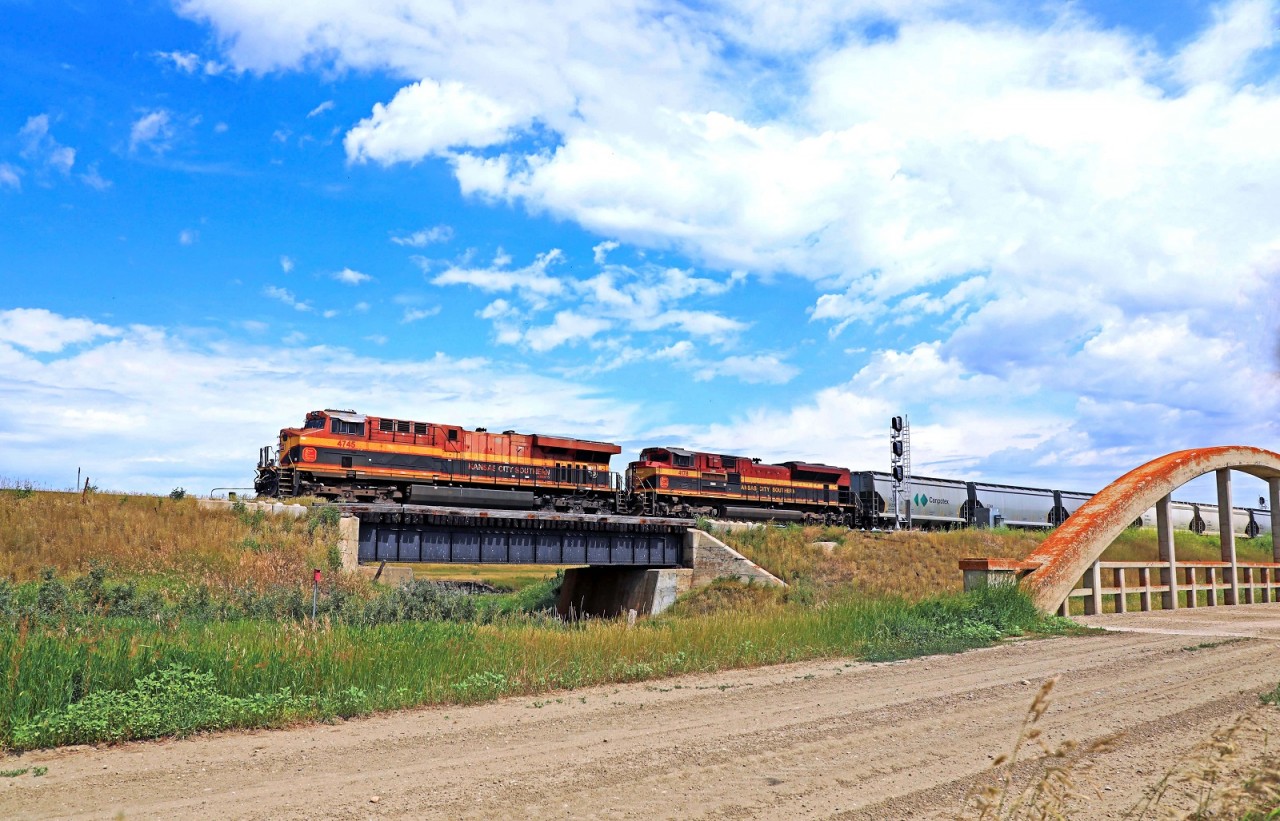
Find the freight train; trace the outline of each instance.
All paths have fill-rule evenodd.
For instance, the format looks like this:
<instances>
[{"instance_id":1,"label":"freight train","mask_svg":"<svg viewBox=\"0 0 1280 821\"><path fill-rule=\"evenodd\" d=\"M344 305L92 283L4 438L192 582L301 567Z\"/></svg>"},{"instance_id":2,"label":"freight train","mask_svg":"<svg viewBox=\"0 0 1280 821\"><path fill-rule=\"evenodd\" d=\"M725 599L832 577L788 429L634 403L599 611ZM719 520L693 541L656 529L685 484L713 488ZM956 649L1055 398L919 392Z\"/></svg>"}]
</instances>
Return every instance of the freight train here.
<instances>
[{"instance_id":1,"label":"freight train","mask_svg":"<svg viewBox=\"0 0 1280 821\"><path fill-rule=\"evenodd\" d=\"M646 447L621 475L610 470L610 458L622 451L618 444L508 430L498 433L452 425L364 415L352 410L309 411L301 427L281 429L277 445L261 448L254 488L261 497L315 496L331 500L590 513L789 521L870 529L892 527L897 517L891 508L893 478L888 474L799 461L769 464L755 458L664 447ZM932 528L1004 525L1023 528L1052 528L1064 522L1092 494L1077 492L911 476L898 516L909 514L914 526ZM1174 527L1201 533L1219 529L1216 506L1174 502ZM1233 529L1249 538L1271 530L1270 512L1263 507L1232 509ZM1154 526L1154 509L1133 524Z\"/></svg>"}]
</instances>

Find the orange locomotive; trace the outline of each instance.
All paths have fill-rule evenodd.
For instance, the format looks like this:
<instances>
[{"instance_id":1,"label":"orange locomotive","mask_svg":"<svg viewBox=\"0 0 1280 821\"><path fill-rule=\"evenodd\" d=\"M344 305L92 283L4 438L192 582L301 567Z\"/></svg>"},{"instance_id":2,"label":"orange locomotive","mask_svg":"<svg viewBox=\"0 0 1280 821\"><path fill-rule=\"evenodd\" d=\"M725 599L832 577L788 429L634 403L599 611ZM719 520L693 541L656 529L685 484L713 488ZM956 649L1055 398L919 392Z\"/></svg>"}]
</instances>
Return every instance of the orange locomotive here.
<instances>
[{"instance_id":1,"label":"orange locomotive","mask_svg":"<svg viewBox=\"0 0 1280 821\"><path fill-rule=\"evenodd\" d=\"M851 491L851 472L846 468L792 461L780 464L764 464L758 459L669 448L647 448L628 466L627 483L633 507L654 515L687 517L701 515L732 519L773 519L854 526L857 503Z\"/></svg>"},{"instance_id":2,"label":"orange locomotive","mask_svg":"<svg viewBox=\"0 0 1280 821\"><path fill-rule=\"evenodd\" d=\"M615 509L621 491L609 470L610 457L621 452L620 446L608 443L508 431L498 434L456 426L362 415L352 411L328 410L309 412L302 427L281 429L276 457L269 445L261 450L254 487L260 495L279 496L313 495L347 501L379 501L476 507L550 509L579 512L600 512Z\"/></svg>"},{"instance_id":3,"label":"orange locomotive","mask_svg":"<svg viewBox=\"0 0 1280 821\"><path fill-rule=\"evenodd\" d=\"M760 460L672 448L647 448L627 468L625 480L609 471L610 457L622 452L618 444L507 431L497 434L455 426L363 415L349 410L309 411L303 427L281 429L277 449L262 447L254 487L260 495L281 497L309 495L345 501L390 502L476 508L536 509L569 512L636 514L684 517L707 516L854 524L857 505L848 469L808 463L761 464Z\"/></svg>"}]
</instances>

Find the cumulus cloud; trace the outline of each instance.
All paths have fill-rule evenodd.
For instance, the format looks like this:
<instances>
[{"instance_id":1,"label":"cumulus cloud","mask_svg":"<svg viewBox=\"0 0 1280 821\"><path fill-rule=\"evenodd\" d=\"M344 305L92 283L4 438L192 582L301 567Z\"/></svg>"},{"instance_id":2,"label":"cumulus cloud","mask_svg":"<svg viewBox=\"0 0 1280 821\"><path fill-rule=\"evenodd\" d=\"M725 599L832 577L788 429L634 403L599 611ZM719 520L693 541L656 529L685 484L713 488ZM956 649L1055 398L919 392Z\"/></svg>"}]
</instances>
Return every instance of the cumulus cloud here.
<instances>
[{"instance_id":1,"label":"cumulus cloud","mask_svg":"<svg viewBox=\"0 0 1280 821\"><path fill-rule=\"evenodd\" d=\"M441 84L430 80L424 80L400 90L388 104L375 104L372 114L350 130L343 141L350 162L374 161L386 165L406 161L414 162L454 147L483 147L507 141L512 132L525 118L514 108L454 81Z\"/></svg>"},{"instance_id":2,"label":"cumulus cloud","mask_svg":"<svg viewBox=\"0 0 1280 821\"><path fill-rule=\"evenodd\" d=\"M140 147L146 147L157 153L162 153L170 148L170 142L174 135L174 130L170 112L164 109L159 109L144 114L132 124L130 132L130 151L135 151Z\"/></svg>"},{"instance_id":3,"label":"cumulus cloud","mask_svg":"<svg viewBox=\"0 0 1280 821\"><path fill-rule=\"evenodd\" d=\"M345 268L332 274L333 279L344 284L351 285L359 285L372 279L370 275L360 272L350 268Z\"/></svg>"},{"instance_id":4,"label":"cumulus cloud","mask_svg":"<svg viewBox=\"0 0 1280 821\"><path fill-rule=\"evenodd\" d=\"M283 273L287 274L292 272L295 266L295 262L292 258L286 255L282 255L279 259L279 263Z\"/></svg>"},{"instance_id":5,"label":"cumulus cloud","mask_svg":"<svg viewBox=\"0 0 1280 821\"><path fill-rule=\"evenodd\" d=\"M335 106L334 100L326 100L316 106L307 113L307 118L313 118L333 109Z\"/></svg>"},{"instance_id":6,"label":"cumulus cloud","mask_svg":"<svg viewBox=\"0 0 1280 821\"><path fill-rule=\"evenodd\" d=\"M104 337L112 337L120 335L120 330L82 318L65 317L43 309L18 308L0 311L0 342L35 353L58 353L68 346L89 342Z\"/></svg>"},{"instance_id":7,"label":"cumulus cloud","mask_svg":"<svg viewBox=\"0 0 1280 821\"><path fill-rule=\"evenodd\" d=\"M507 363L431 354L419 359L382 360L357 351L321 346L304 347L299 336L281 346L209 341L206 332L185 337L168 329L142 326L112 327L39 310L19 309L0 313L0 412L8 422L0 430L0 444L10 476L53 486L71 482L65 467L81 465L101 487L164 492L175 485L203 489L250 484L258 447L274 442L281 427L300 424L305 410L336 406L392 416L614 439L633 424L632 409L574 381L557 379ZM39 347L12 347L13 336L26 343L39 339Z\"/></svg>"},{"instance_id":8,"label":"cumulus cloud","mask_svg":"<svg viewBox=\"0 0 1280 821\"><path fill-rule=\"evenodd\" d=\"M1280 190L1280 89L1275 72L1276 4L1265 0L1237 0L1214 7L1185 45L1169 47L1142 33L1107 26L1070 4L1006 15L998 5L956 13L948 2L718 3L656 7L619 0L568 6L534 2L513 10L482 0L458 11L428 3L375 0L355 9L325 5L283 20L268 4L184 0L182 13L210 23L236 66L257 72L315 67L380 71L404 79L405 87L347 133L347 159L388 165L440 157L466 196L525 209L645 250L680 252L703 270L742 270L754 278L792 277L812 293L811 324L849 348L869 350L854 377L793 406L700 435L703 442L732 431L749 438L758 420L808 434L824 418L874 421L912 403L934 466L1014 473L1045 464L1082 478L1167 445L1237 439L1275 442L1273 316L1280 263L1274 190ZM531 271L533 286L520 285L508 264L452 266L439 284L468 285L496 296L485 311L500 342L521 345L534 328L554 342L552 315L569 310L612 323L611 332L673 333L658 346L738 336L751 320L691 303L712 295L646 301L643 289L665 280L651 268L615 272L591 286L558 270ZM912 383L906 365L939 378ZM898 392L881 405L862 391Z\"/></svg>"},{"instance_id":9,"label":"cumulus cloud","mask_svg":"<svg viewBox=\"0 0 1280 821\"><path fill-rule=\"evenodd\" d=\"M195 244L199 238L199 232L194 229L184 229L179 232L178 240L181 245L187 246Z\"/></svg>"}]
</instances>

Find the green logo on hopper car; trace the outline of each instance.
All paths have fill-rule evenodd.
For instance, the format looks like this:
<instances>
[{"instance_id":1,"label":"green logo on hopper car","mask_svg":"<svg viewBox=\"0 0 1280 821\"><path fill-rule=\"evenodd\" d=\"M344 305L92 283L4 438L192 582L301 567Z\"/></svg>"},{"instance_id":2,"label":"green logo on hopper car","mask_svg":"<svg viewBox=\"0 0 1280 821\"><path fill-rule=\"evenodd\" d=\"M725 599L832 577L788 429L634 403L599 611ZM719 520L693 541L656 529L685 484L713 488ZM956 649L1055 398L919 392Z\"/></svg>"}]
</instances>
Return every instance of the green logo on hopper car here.
<instances>
[{"instance_id":1,"label":"green logo on hopper car","mask_svg":"<svg viewBox=\"0 0 1280 821\"><path fill-rule=\"evenodd\" d=\"M928 497L924 494L916 494L913 498L913 502L916 506L921 507L926 506L928 501Z\"/></svg>"}]
</instances>

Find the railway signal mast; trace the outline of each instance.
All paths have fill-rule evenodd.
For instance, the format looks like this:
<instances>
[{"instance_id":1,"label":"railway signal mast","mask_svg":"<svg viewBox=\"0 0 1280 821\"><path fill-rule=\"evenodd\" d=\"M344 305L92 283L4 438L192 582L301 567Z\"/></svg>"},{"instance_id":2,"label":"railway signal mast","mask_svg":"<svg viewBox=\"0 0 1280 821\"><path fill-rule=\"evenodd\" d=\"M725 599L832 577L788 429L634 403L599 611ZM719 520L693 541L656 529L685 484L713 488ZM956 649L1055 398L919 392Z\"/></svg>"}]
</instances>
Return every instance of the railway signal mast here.
<instances>
[{"instance_id":1,"label":"railway signal mast","mask_svg":"<svg viewBox=\"0 0 1280 821\"><path fill-rule=\"evenodd\" d=\"M911 474L909 417L904 416L893 416L891 420L890 440L891 452L891 472L893 479L894 530L901 530L903 526L903 518L901 500L907 497L907 489ZM910 529L912 525L911 505L908 500L906 516L906 528Z\"/></svg>"}]
</instances>

